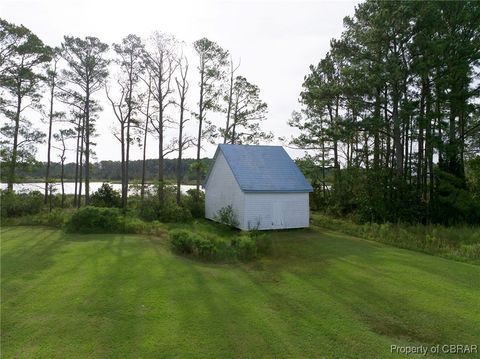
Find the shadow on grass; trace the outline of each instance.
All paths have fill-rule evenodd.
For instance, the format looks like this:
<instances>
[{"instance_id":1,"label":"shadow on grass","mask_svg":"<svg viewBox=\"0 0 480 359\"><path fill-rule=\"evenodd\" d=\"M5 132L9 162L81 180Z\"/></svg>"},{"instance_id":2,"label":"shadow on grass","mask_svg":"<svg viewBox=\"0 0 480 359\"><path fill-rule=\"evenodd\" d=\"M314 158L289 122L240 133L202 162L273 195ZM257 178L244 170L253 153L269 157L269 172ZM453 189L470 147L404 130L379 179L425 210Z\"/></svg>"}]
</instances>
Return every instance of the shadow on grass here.
<instances>
[{"instance_id":1,"label":"shadow on grass","mask_svg":"<svg viewBox=\"0 0 480 359\"><path fill-rule=\"evenodd\" d=\"M11 227L7 232L2 231L1 267L4 274L2 277L2 285L7 285L10 279L18 277L24 277L33 278L39 276L42 272L53 264L52 258L66 243L60 238L62 233L57 230L36 227L33 231L31 227Z\"/></svg>"}]
</instances>

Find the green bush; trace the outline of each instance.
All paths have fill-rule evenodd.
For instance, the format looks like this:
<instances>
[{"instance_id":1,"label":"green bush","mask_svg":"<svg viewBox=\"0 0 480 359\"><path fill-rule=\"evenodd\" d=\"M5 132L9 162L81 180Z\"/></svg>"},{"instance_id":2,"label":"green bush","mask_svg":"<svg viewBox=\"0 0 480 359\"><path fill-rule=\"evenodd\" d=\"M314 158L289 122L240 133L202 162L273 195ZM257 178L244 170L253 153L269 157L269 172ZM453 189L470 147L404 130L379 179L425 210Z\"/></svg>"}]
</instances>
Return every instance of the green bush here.
<instances>
[{"instance_id":1,"label":"green bush","mask_svg":"<svg viewBox=\"0 0 480 359\"><path fill-rule=\"evenodd\" d=\"M26 193L18 193L11 191L6 190L2 190L0 193L0 198L1 218L16 217L36 214L41 212L44 206L44 196L38 191L34 191Z\"/></svg>"},{"instance_id":2,"label":"green bush","mask_svg":"<svg viewBox=\"0 0 480 359\"><path fill-rule=\"evenodd\" d=\"M199 237L194 241L194 253L199 257L205 259L216 259L217 257L218 250L216 246L216 242L207 238Z\"/></svg>"},{"instance_id":3,"label":"green bush","mask_svg":"<svg viewBox=\"0 0 480 359\"><path fill-rule=\"evenodd\" d=\"M73 214L66 224L66 229L68 232L91 233L103 233L107 232L112 233L119 233L124 232L124 220L119 209L117 208L107 208L88 206L87 207L83 207L74 212Z\"/></svg>"},{"instance_id":4,"label":"green bush","mask_svg":"<svg viewBox=\"0 0 480 359\"><path fill-rule=\"evenodd\" d=\"M219 248L218 241L200 236L190 231L182 229L174 229L169 232L171 246L174 251L181 254L192 255L204 259L218 259Z\"/></svg>"},{"instance_id":5,"label":"green bush","mask_svg":"<svg viewBox=\"0 0 480 359\"><path fill-rule=\"evenodd\" d=\"M145 196L143 200L139 202L138 207L138 214L140 218L148 222L158 220L158 213L160 205L159 204L158 198L157 198L153 196Z\"/></svg>"},{"instance_id":6,"label":"green bush","mask_svg":"<svg viewBox=\"0 0 480 359\"><path fill-rule=\"evenodd\" d=\"M139 203L139 217L146 221L151 221L158 220L162 222L172 223L179 222L187 222L191 220L192 216L190 212L187 208L178 205L170 198L166 199L162 204L156 196L146 196L143 201Z\"/></svg>"},{"instance_id":7,"label":"green bush","mask_svg":"<svg viewBox=\"0 0 480 359\"><path fill-rule=\"evenodd\" d=\"M180 206L175 202L166 202L161 206L159 207L158 214L158 220L169 223L182 222L187 222L191 220L192 216L190 212L187 208Z\"/></svg>"},{"instance_id":8,"label":"green bush","mask_svg":"<svg viewBox=\"0 0 480 359\"><path fill-rule=\"evenodd\" d=\"M192 254L195 248L195 244L199 238L197 235L187 230L176 229L169 231L169 235L171 242L170 242L173 250L178 253L187 254Z\"/></svg>"},{"instance_id":9,"label":"green bush","mask_svg":"<svg viewBox=\"0 0 480 359\"><path fill-rule=\"evenodd\" d=\"M147 224L138 218L134 217L130 217L126 216L127 217L123 217L123 233L143 233L147 232L148 227Z\"/></svg>"},{"instance_id":10,"label":"green bush","mask_svg":"<svg viewBox=\"0 0 480 359\"><path fill-rule=\"evenodd\" d=\"M268 253L271 246L270 240L265 235L256 235L252 237L251 234L244 234L226 239L221 238L215 235L207 233L200 235L189 230L183 229L172 229L169 233L171 247L174 252L207 260L237 260L248 261L257 258L259 255Z\"/></svg>"},{"instance_id":11,"label":"green bush","mask_svg":"<svg viewBox=\"0 0 480 359\"><path fill-rule=\"evenodd\" d=\"M47 218L46 225L59 228L63 227L69 218L70 214L67 212L63 210L59 209L55 209L48 213Z\"/></svg>"},{"instance_id":12,"label":"green bush","mask_svg":"<svg viewBox=\"0 0 480 359\"><path fill-rule=\"evenodd\" d=\"M186 194L182 196L181 204L190 211L193 218L204 218L205 214L205 196L204 192L199 190L193 189L189 189Z\"/></svg>"},{"instance_id":13,"label":"green bush","mask_svg":"<svg viewBox=\"0 0 480 359\"><path fill-rule=\"evenodd\" d=\"M103 183L101 187L95 192L91 195L90 200L90 204L95 207L113 207L120 208L122 204L121 197L120 193L118 191L114 190L112 186L108 183Z\"/></svg>"},{"instance_id":14,"label":"green bush","mask_svg":"<svg viewBox=\"0 0 480 359\"><path fill-rule=\"evenodd\" d=\"M239 223L238 218L232 206L230 205L229 205L220 209L219 209L215 216L215 219L219 222L228 226L233 227L238 227Z\"/></svg>"},{"instance_id":15,"label":"green bush","mask_svg":"<svg viewBox=\"0 0 480 359\"><path fill-rule=\"evenodd\" d=\"M257 257L257 246L255 241L247 235L242 235L232 239L232 245L235 249L236 254L239 259L244 260L251 260Z\"/></svg>"}]
</instances>

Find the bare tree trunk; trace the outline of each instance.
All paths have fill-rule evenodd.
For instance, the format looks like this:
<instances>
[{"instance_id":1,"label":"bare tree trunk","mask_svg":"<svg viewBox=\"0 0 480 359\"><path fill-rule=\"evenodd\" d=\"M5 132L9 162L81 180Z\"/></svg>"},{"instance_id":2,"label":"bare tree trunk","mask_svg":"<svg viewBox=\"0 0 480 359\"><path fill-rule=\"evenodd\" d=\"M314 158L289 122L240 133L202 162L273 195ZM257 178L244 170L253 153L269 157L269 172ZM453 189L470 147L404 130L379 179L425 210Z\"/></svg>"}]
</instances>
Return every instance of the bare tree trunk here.
<instances>
[{"instance_id":1,"label":"bare tree trunk","mask_svg":"<svg viewBox=\"0 0 480 359\"><path fill-rule=\"evenodd\" d=\"M85 124L85 118L83 118L82 125L81 141L80 146L79 168L79 192L78 197L77 208L80 208L82 199L82 190L83 170L83 160L84 144Z\"/></svg>"},{"instance_id":2,"label":"bare tree trunk","mask_svg":"<svg viewBox=\"0 0 480 359\"><path fill-rule=\"evenodd\" d=\"M126 208L125 186L126 178L126 171L125 150L125 131L124 124L120 123L121 128L120 129L120 133L121 155L121 170L122 192L122 208Z\"/></svg>"},{"instance_id":3,"label":"bare tree trunk","mask_svg":"<svg viewBox=\"0 0 480 359\"><path fill-rule=\"evenodd\" d=\"M44 203L46 204L47 203L48 191L48 186L50 173L51 157L51 139L52 135L53 117L54 90L55 88L55 80L53 79L52 81L50 95L50 100L49 123L48 137L47 148L47 159L45 179L45 184Z\"/></svg>"},{"instance_id":4,"label":"bare tree trunk","mask_svg":"<svg viewBox=\"0 0 480 359\"><path fill-rule=\"evenodd\" d=\"M79 166L80 148L81 130L81 126L82 118L84 117L79 117L77 128L77 135L76 152L75 173L75 177L74 198L74 206L78 205L77 204L77 195L78 187L77 189L78 184Z\"/></svg>"},{"instance_id":5,"label":"bare tree trunk","mask_svg":"<svg viewBox=\"0 0 480 359\"><path fill-rule=\"evenodd\" d=\"M424 128L427 121L425 117L425 103L426 83L425 79L422 79L422 86L420 104L420 114L418 124L419 129L418 140L418 148L417 173L417 181L416 185L418 190L422 190L423 193L425 193L425 185L426 183L423 168L423 163L424 141Z\"/></svg>"},{"instance_id":6,"label":"bare tree trunk","mask_svg":"<svg viewBox=\"0 0 480 359\"><path fill-rule=\"evenodd\" d=\"M237 97L235 103L235 107L233 119L232 130L231 140L231 144L235 144L236 140L236 129L238 114L238 112L239 98L237 93Z\"/></svg>"},{"instance_id":7,"label":"bare tree trunk","mask_svg":"<svg viewBox=\"0 0 480 359\"><path fill-rule=\"evenodd\" d=\"M392 108L393 132L394 143L395 157L395 171L397 179L401 179L403 172L403 150L401 140L401 119L399 115L399 97L398 84L396 81L393 85L392 98L392 102L393 108Z\"/></svg>"},{"instance_id":8,"label":"bare tree trunk","mask_svg":"<svg viewBox=\"0 0 480 359\"><path fill-rule=\"evenodd\" d=\"M188 90L188 82L186 81L188 70L188 61L185 66L185 70L184 72L180 62L181 84L177 79L176 81L179 95L180 99L180 117L179 124L178 147L178 156L176 169L177 183L176 201L179 205L181 201L181 194L182 172L182 153L184 145L183 134L183 129L185 121L184 118L185 102L186 94Z\"/></svg>"},{"instance_id":9,"label":"bare tree trunk","mask_svg":"<svg viewBox=\"0 0 480 359\"><path fill-rule=\"evenodd\" d=\"M159 137L159 148L158 146L159 154L159 160L158 158L159 166L158 172L159 188L159 200L162 205L163 205L164 197L164 160L163 156L164 156L163 152L164 142L163 135L164 137L163 130L163 111L159 111L159 125L158 129ZM161 103L163 107L163 103L161 102Z\"/></svg>"},{"instance_id":10,"label":"bare tree trunk","mask_svg":"<svg viewBox=\"0 0 480 359\"><path fill-rule=\"evenodd\" d=\"M65 160L64 156L65 154L65 150L64 148L62 153L61 168L61 188L62 192L61 203L61 207L64 208L65 198L64 179L64 164Z\"/></svg>"},{"instance_id":11,"label":"bare tree trunk","mask_svg":"<svg viewBox=\"0 0 480 359\"><path fill-rule=\"evenodd\" d=\"M224 144L228 142L228 134L230 130L230 121L232 106L233 97L234 77L234 73L238 67L235 70L233 67L233 62L234 61L230 60L230 83L228 101L227 114L226 125L225 129L224 140L223 142Z\"/></svg>"},{"instance_id":12,"label":"bare tree trunk","mask_svg":"<svg viewBox=\"0 0 480 359\"><path fill-rule=\"evenodd\" d=\"M201 174L200 169L201 142L202 134L202 128L204 112L204 106L203 102L204 94L204 68L203 57L201 61L200 91L199 112L199 124L198 128L197 149L197 153L196 160L197 158L196 179L196 190L199 191L200 187L200 178Z\"/></svg>"},{"instance_id":13,"label":"bare tree trunk","mask_svg":"<svg viewBox=\"0 0 480 359\"><path fill-rule=\"evenodd\" d=\"M381 112L380 103L380 88L377 87L376 92L375 102L374 115L374 146L373 163L373 167L376 172L379 168L380 156L380 140L379 136L380 118L380 110Z\"/></svg>"},{"instance_id":14,"label":"bare tree trunk","mask_svg":"<svg viewBox=\"0 0 480 359\"><path fill-rule=\"evenodd\" d=\"M141 199L143 202L145 191L145 183L146 161L146 150L148 134L149 116L149 112L151 93L151 78L149 78L148 94L147 101L146 115L144 132L143 147L142 173L141 188Z\"/></svg>"},{"instance_id":15,"label":"bare tree trunk","mask_svg":"<svg viewBox=\"0 0 480 359\"><path fill-rule=\"evenodd\" d=\"M89 205L90 199L90 192L89 194L90 188L90 147L90 92L89 85L87 85L86 94L85 122L85 181L85 205Z\"/></svg>"},{"instance_id":16,"label":"bare tree trunk","mask_svg":"<svg viewBox=\"0 0 480 359\"><path fill-rule=\"evenodd\" d=\"M15 173L17 157L18 145L18 138L20 123L20 118L22 98L20 95L21 83L18 79L17 94L18 92L17 99L17 104L15 120L15 125L13 142L12 155L10 166L10 173L9 173L7 189L10 191L13 191L13 184L15 180Z\"/></svg>"}]
</instances>

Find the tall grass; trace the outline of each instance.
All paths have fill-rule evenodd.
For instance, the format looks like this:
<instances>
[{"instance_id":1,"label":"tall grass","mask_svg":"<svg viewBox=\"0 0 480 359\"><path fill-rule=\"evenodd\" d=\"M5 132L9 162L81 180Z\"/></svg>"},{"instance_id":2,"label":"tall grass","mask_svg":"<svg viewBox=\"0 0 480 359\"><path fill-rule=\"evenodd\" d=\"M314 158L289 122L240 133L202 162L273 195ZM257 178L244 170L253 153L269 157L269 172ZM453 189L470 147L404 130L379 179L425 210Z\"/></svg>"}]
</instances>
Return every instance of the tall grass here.
<instances>
[{"instance_id":1,"label":"tall grass","mask_svg":"<svg viewBox=\"0 0 480 359\"><path fill-rule=\"evenodd\" d=\"M318 213L312 213L312 225L319 226L366 239L389 244L395 246L408 249L415 250L448 258L480 264L480 226L459 226L447 227L439 225L429 225L415 224L417 225L387 223L381 224L373 223L357 224L349 220L334 218Z\"/></svg>"}]
</instances>

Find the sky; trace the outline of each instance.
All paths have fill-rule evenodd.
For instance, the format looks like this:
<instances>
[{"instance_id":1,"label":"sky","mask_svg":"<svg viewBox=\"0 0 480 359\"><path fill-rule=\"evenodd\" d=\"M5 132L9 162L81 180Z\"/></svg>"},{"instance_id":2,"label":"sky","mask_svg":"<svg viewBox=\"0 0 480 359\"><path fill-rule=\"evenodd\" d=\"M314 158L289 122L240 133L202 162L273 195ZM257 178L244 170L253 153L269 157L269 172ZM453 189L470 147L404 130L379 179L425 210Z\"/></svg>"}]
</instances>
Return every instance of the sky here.
<instances>
[{"instance_id":1,"label":"sky","mask_svg":"<svg viewBox=\"0 0 480 359\"><path fill-rule=\"evenodd\" d=\"M280 137L289 138L297 132L286 124L293 111L301 109L298 100L302 83L310 64L316 64L328 52L330 39L341 36L344 17L353 15L357 1L191 1L137 0L133 1L87 0L0 0L0 17L10 22L26 26L50 46L58 46L65 35L80 36L95 36L106 43L120 42L122 38L131 33L148 38L153 31L170 33L189 46L197 39L207 37L229 51L234 61L241 61L238 73L260 87L261 98L268 104L267 120L263 122L262 128L273 133L275 138L270 145L281 145ZM96 140L96 160L120 160L120 145L111 133L116 120L102 90L96 95L103 105L104 109L97 124L99 136ZM197 78L194 74L197 62L194 53L190 51L190 87L187 105L194 110L198 97ZM147 147L147 158L157 158L157 139L150 138ZM212 157L216 149L216 144L206 144L201 156ZM218 125L223 121L224 115L209 113L208 118ZM196 121L192 119L187 126L187 133L193 136L196 132ZM45 145L39 145L37 159L45 161L46 155ZM135 145L130 158L141 159L142 150ZM167 130L167 142L176 135L176 128ZM303 151L287 149L292 157L300 157ZM193 148L186 151L185 157L195 157L195 152Z\"/></svg>"}]
</instances>

